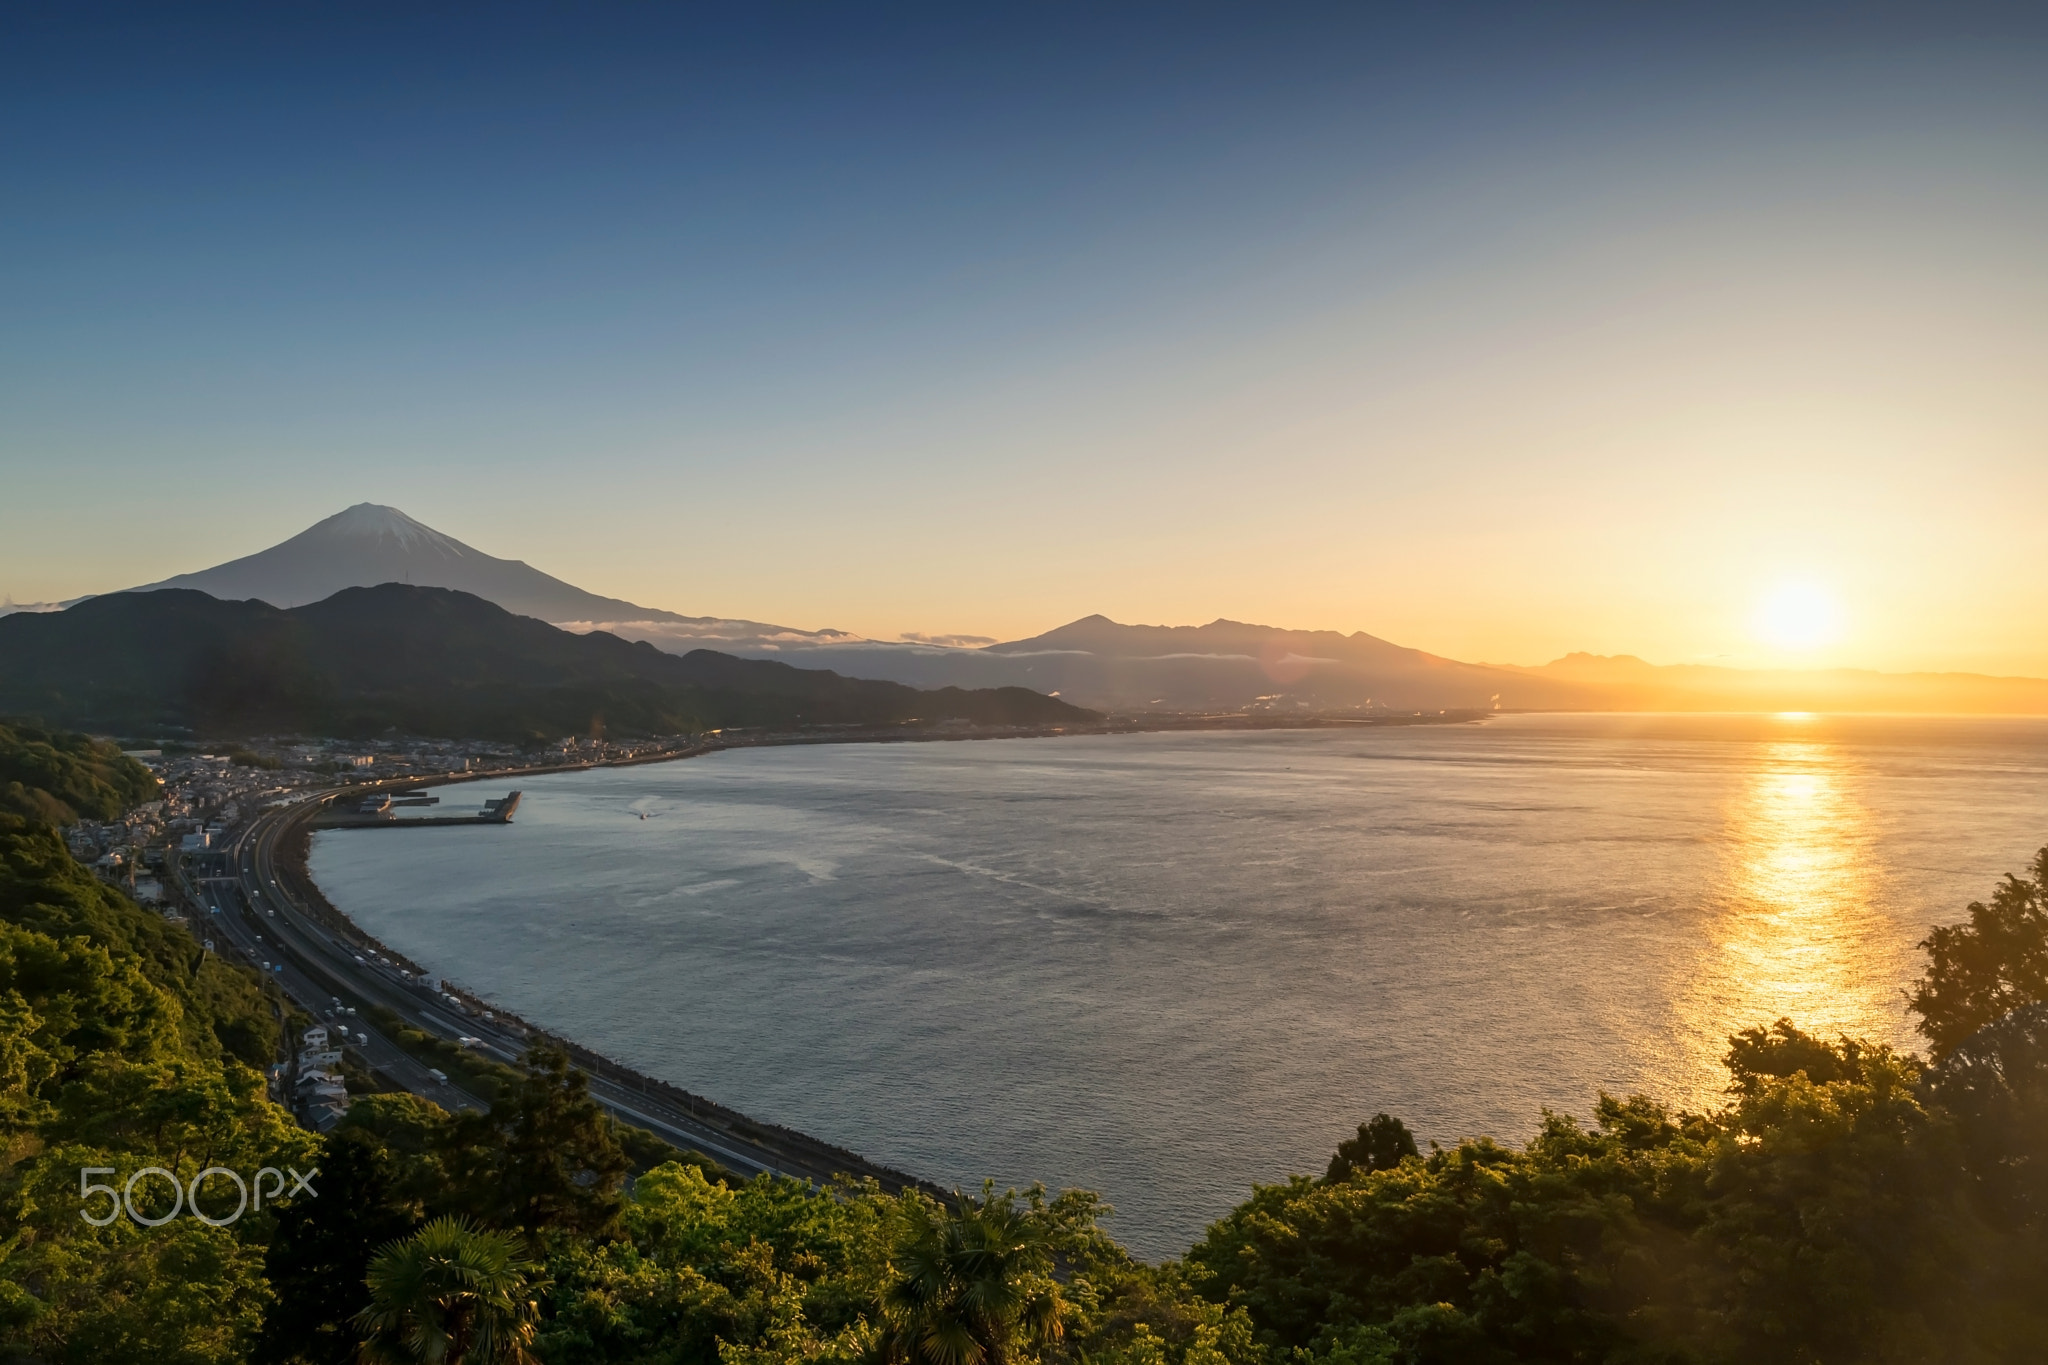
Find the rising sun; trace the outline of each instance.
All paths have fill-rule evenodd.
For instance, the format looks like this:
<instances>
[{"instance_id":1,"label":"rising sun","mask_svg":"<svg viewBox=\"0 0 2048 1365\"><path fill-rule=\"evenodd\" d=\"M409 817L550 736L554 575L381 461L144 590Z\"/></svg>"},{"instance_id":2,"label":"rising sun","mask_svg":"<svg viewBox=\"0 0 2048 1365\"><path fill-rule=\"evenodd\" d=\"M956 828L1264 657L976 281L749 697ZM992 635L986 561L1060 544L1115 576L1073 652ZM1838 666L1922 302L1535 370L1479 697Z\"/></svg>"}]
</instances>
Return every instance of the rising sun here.
<instances>
[{"instance_id":1,"label":"rising sun","mask_svg":"<svg viewBox=\"0 0 2048 1365\"><path fill-rule=\"evenodd\" d=\"M1809 582L1786 582L1776 586L1761 600L1756 617L1756 630L1761 639L1779 648L1790 650L1809 650L1834 642L1841 634L1842 614L1835 597L1825 588Z\"/></svg>"}]
</instances>

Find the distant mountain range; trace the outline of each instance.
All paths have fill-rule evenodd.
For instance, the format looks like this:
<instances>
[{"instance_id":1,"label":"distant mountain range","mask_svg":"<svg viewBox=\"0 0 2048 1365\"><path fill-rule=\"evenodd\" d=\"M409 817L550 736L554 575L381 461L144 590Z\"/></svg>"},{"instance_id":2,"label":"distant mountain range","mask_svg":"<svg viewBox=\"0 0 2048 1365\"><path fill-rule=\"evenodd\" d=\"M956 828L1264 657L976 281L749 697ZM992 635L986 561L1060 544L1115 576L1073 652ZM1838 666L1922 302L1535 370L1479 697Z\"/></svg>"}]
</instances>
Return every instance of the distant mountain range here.
<instances>
[{"instance_id":1,"label":"distant mountain range","mask_svg":"<svg viewBox=\"0 0 2048 1365\"><path fill-rule=\"evenodd\" d=\"M488 556L392 508L364 502L258 554L133 590L194 589L225 600L253 599L284 609L321 602L346 588L392 583L451 588L580 634L599 630L679 655L701 648L917 687L1022 687L1102 710L1342 712L1383 709L1762 710L2048 713L2048 681L1967 674L1885 674L1862 670L1767 672L1685 665L1655 666L1638 659L1575 654L1535 668L1461 663L1359 633L1296 631L1221 619L1202 626L1130 626L1092 615L1033 638L982 647L870 640L841 630L807 630L741 619L685 615L589 593L520 562Z\"/></svg>"},{"instance_id":2,"label":"distant mountain range","mask_svg":"<svg viewBox=\"0 0 2048 1365\"><path fill-rule=\"evenodd\" d=\"M1436 709L1578 709L1590 704L1586 689L1508 670L1460 663L1359 633L1299 631L1221 620L1201 626L1133 626L1093 615L1032 638L972 650L859 642L781 644L775 657L864 676L886 677L920 686L1019 684L1095 706L1122 710L1324 712Z\"/></svg>"},{"instance_id":3,"label":"distant mountain range","mask_svg":"<svg viewBox=\"0 0 2048 1365\"><path fill-rule=\"evenodd\" d=\"M1383 708L1620 711L1794 711L1875 713L2048 714L2048 680L1960 673L1889 673L1851 669L1796 671L1745 670L1693 665L1656 666L1634 657L1575 654L1539 667L1464 664L1359 633L1289 630L1224 620L1188 627L1133 626L1093 615L1033 638L970 650L923 648L858 641L781 644L773 655L807 667L827 665L851 675L889 678L921 686L1022 684L1102 709L1329 713Z\"/></svg>"},{"instance_id":4,"label":"distant mountain range","mask_svg":"<svg viewBox=\"0 0 2048 1365\"><path fill-rule=\"evenodd\" d=\"M869 726L956 720L1001 726L1089 722L1094 714L1025 688L931 691L699 650L679 657L601 632L574 635L460 591L394 584L343 590L320 602L284 609L253 600L226 601L186 588L93 597L65 611L0 617L0 712L86 730L144 736L181 733L210 736L286 733L371 737L393 730L414 735L527 741L590 733L647 734L736 727Z\"/></svg>"}]
</instances>

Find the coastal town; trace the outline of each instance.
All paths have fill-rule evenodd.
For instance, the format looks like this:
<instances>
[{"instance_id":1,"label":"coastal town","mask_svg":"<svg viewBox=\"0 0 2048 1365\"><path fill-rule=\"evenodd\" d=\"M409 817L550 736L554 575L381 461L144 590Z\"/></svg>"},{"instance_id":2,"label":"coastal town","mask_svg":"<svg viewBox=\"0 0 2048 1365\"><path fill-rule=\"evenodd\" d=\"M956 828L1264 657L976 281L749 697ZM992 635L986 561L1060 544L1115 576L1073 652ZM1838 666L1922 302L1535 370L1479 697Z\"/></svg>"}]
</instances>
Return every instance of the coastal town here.
<instances>
[{"instance_id":1,"label":"coastal town","mask_svg":"<svg viewBox=\"0 0 2048 1365\"><path fill-rule=\"evenodd\" d=\"M310 793L352 784L382 785L400 781L439 781L630 760L657 746L650 740L628 745L598 740L564 740L536 749L482 741L307 741L293 738L200 748L166 746L123 750L159 779L161 796L110 822L80 821L64 830L73 857L147 906L170 906L164 877L180 856L207 852L234 826L263 810L303 799Z\"/></svg>"},{"instance_id":2,"label":"coastal town","mask_svg":"<svg viewBox=\"0 0 2048 1365\"><path fill-rule=\"evenodd\" d=\"M78 821L62 831L72 856L102 879L173 923L190 927L202 951L243 957L318 1021L299 1029L299 1047L270 1069L271 1092L308 1127L324 1133L347 1112L352 1094L410 1080L447 1086L445 1072L413 1063L386 1046L371 1049L372 1035L355 1024L355 1009L285 976L285 964L260 931L236 932L249 908L234 899L229 844L267 812L356 789L365 796L329 803L357 827L404 820L406 806L436 803L416 786L632 761L682 752L694 742L686 737L622 744L599 739L567 740L523 748L487 741L313 741L289 736L204 747L168 745L123 750L157 777L161 794L113 821ZM448 1011L492 1017L480 1005L373 948L356 961L437 998ZM478 800L487 817L503 823L517 802L515 797ZM442 1097L459 1105L458 1091Z\"/></svg>"},{"instance_id":3,"label":"coastal town","mask_svg":"<svg viewBox=\"0 0 2048 1365\"><path fill-rule=\"evenodd\" d=\"M821 737L727 730L620 742L588 737L520 747L485 741L314 742L295 737L210 746L124 749L160 780L160 794L119 822L77 822L64 831L76 855L102 877L191 933L200 951L237 959L261 974L291 1047L266 1070L270 1095L311 1131L328 1133L364 1093L407 1090L452 1111L485 1110L540 1031L367 936L325 901L304 869L305 838L314 828L509 823L521 793L478 797L476 816L428 815L447 786L610 766L658 762L755 744L817 742ZM675 1147L697 1151L744 1175L773 1170L820 1181L847 1170L898 1190L916 1181L802 1133L767 1125L559 1038L553 1039L590 1078L590 1094L610 1115Z\"/></svg>"}]
</instances>

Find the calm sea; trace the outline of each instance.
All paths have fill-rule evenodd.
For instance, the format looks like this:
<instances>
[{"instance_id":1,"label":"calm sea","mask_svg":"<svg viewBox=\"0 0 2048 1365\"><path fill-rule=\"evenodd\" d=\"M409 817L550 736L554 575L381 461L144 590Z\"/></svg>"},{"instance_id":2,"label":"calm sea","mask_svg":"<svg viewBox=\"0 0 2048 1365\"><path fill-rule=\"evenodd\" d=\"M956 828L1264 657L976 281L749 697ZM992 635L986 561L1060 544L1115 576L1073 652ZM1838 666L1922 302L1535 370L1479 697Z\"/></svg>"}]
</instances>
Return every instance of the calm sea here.
<instances>
[{"instance_id":1,"label":"calm sea","mask_svg":"<svg viewBox=\"0 0 2048 1365\"><path fill-rule=\"evenodd\" d=\"M1918 940L2048 843L2048 721L1531 715L1464 726L773 748L530 780L512 827L321 834L312 871L336 904L384 941L506 1008L665 1079L941 1182L1091 1186L1118 1208L1112 1229L1141 1255L1175 1255L1256 1183L1322 1169L1337 1141L1377 1110L1399 1114L1425 1139L1529 1135L1544 1105L1585 1116L1599 1091L1645 1091L1684 1105L1713 1103L1727 1033L1787 1014L1807 1028L1912 1043L1902 992L1919 970Z\"/></svg>"}]
</instances>

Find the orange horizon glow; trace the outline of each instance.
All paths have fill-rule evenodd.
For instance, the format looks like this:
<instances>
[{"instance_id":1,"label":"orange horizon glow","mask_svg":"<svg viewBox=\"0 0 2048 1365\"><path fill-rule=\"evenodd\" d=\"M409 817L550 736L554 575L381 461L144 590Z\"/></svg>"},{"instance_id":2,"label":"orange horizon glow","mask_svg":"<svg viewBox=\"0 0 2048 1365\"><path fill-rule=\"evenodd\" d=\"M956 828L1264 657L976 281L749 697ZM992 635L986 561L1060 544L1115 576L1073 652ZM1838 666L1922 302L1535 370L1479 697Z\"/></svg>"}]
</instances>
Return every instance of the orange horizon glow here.
<instances>
[{"instance_id":1,"label":"orange horizon glow","mask_svg":"<svg viewBox=\"0 0 2048 1365\"><path fill-rule=\"evenodd\" d=\"M337 239L332 226L364 203L353 173L272 183L200 232L154 199L102 220L135 233L136 253L104 250L60 218L13 259L44 314L21 310L0 512L0 591L27 602L119 590L256 552L357 501L387 502L489 554L522 560L590 591L673 612L899 637L1027 638L1096 612L1129 624L1246 623L1371 635L1452 659L1539 666L1574 652L1746 669L1949 671L2048 679L2048 385L2047 85L2014 48L1911 42L1778 65L1655 46L1605 93L1482 80L1429 116L1386 118L1348 66L1322 105L1284 100L1248 123L1202 96L1169 106L1216 119L1207 138L1129 122L1131 69L1093 88L1106 105L1047 154L994 160L948 85L934 131L962 136L955 163L864 137L877 174L796 178L758 196L678 173L680 150L607 135L564 183L451 197L446 231L406 239L434 263L398 272L383 236ZM773 177L790 145L741 151L745 133L783 126L777 116L730 120L731 165ZM586 175L610 166L628 216L585 215ZM892 103L855 100L818 116L825 140ZM95 154L47 163L101 168L113 203L149 178L117 175ZM1006 106L988 115L1027 145L1051 125ZM1510 100L1476 137L1466 109ZM18 200L71 203L61 178ZM80 490L149 489L113 502Z\"/></svg>"}]
</instances>

